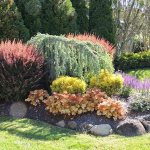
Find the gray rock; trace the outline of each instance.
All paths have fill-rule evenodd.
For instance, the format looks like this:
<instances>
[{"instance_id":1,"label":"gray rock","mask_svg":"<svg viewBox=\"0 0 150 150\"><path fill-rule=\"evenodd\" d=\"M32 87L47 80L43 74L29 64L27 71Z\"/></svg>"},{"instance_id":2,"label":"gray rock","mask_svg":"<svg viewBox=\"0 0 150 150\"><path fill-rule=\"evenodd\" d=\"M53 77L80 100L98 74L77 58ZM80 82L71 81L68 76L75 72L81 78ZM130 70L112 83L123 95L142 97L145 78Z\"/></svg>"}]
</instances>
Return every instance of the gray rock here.
<instances>
[{"instance_id":1,"label":"gray rock","mask_svg":"<svg viewBox=\"0 0 150 150\"><path fill-rule=\"evenodd\" d=\"M117 127L116 131L117 131L118 134L126 136L135 136L142 135L146 133L145 129L141 122L139 120L129 119L124 120L126 121L121 121Z\"/></svg>"},{"instance_id":2,"label":"gray rock","mask_svg":"<svg viewBox=\"0 0 150 150\"><path fill-rule=\"evenodd\" d=\"M147 132L150 133L150 121L142 120L140 120L140 121L144 127Z\"/></svg>"},{"instance_id":3,"label":"gray rock","mask_svg":"<svg viewBox=\"0 0 150 150\"><path fill-rule=\"evenodd\" d=\"M68 123L68 127L72 129L76 129L77 127L77 123L74 121L69 121Z\"/></svg>"},{"instance_id":4,"label":"gray rock","mask_svg":"<svg viewBox=\"0 0 150 150\"><path fill-rule=\"evenodd\" d=\"M63 128L65 127L65 122L66 121L62 120L58 122L57 121L56 125Z\"/></svg>"},{"instance_id":5,"label":"gray rock","mask_svg":"<svg viewBox=\"0 0 150 150\"><path fill-rule=\"evenodd\" d=\"M87 133L91 131L90 130L93 126L93 125L86 122L85 122L81 124L80 123L79 130L79 131Z\"/></svg>"},{"instance_id":6,"label":"gray rock","mask_svg":"<svg viewBox=\"0 0 150 150\"><path fill-rule=\"evenodd\" d=\"M10 107L9 113L11 117L12 116L14 118L24 118L25 117L27 112L27 108L25 104L26 103L20 102L17 102L13 103Z\"/></svg>"},{"instance_id":7,"label":"gray rock","mask_svg":"<svg viewBox=\"0 0 150 150\"><path fill-rule=\"evenodd\" d=\"M91 128L90 132L95 135L102 136L107 136L111 134L113 130L112 129L110 125L108 124L99 124L101 125L96 125Z\"/></svg>"}]
</instances>

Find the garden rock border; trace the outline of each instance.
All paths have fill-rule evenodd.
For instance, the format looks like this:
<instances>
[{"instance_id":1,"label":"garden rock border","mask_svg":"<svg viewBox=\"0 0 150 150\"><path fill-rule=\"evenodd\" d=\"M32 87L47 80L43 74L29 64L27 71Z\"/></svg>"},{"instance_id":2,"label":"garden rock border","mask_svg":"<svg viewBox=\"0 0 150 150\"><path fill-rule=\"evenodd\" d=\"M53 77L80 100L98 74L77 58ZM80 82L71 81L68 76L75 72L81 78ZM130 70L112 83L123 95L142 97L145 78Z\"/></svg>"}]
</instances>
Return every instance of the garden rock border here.
<instances>
[{"instance_id":1,"label":"garden rock border","mask_svg":"<svg viewBox=\"0 0 150 150\"><path fill-rule=\"evenodd\" d=\"M11 104L9 112L10 116L12 116L14 118L24 118L26 116L27 112L27 107L25 103L21 102L16 102Z\"/></svg>"},{"instance_id":2,"label":"garden rock border","mask_svg":"<svg viewBox=\"0 0 150 150\"><path fill-rule=\"evenodd\" d=\"M63 120L62 120L58 122L57 121L56 126L58 126L64 128L66 125L65 121Z\"/></svg>"},{"instance_id":3,"label":"garden rock border","mask_svg":"<svg viewBox=\"0 0 150 150\"><path fill-rule=\"evenodd\" d=\"M89 133L91 129L93 126L94 125L87 122L84 122L80 124L78 130L81 132L85 133Z\"/></svg>"},{"instance_id":4,"label":"garden rock border","mask_svg":"<svg viewBox=\"0 0 150 150\"><path fill-rule=\"evenodd\" d=\"M113 133L112 127L108 124L99 124L101 125L97 125L93 126L90 130L90 134L91 133L98 136L107 136Z\"/></svg>"},{"instance_id":5,"label":"garden rock border","mask_svg":"<svg viewBox=\"0 0 150 150\"><path fill-rule=\"evenodd\" d=\"M106 124L111 127L114 133L118 133L122 135L129 136L141 135L147 132L150 132L150 123L149 119L150 115L148 113L144 116L138 114L138 116L133 115L129 116L125 120L119 121L121 120L115 121L113 119L109 119L103 116L97 116L96 113L97 112L87 113L71 118L65 117L61 115L54 115L45 110L45 106L43 105L37 106L35 107L24 102L21 102L27 109L26 115L20 116L19 117L20 118L26 117L31 119L43 121L64 128L68 128L84 133L90 133L96 135L104 136L109 135L112 133L110 127L109 129L108 127L107 134L99 133L102 132L102 124ZM0 105L0 116L10 116L10 110L11 106L15 105L19 102L12 103L8 102L10 103L5 103ZM22 107L20 110L16 108L17 115L18 115L18 111L22 111ZM99 126L99 130L97 131L93 130L97 127L97 130ZM126 128L121 128L120 126L124 126ZM121 131L119 133L119 127L120 127ZM129 125L126 127L125 123ZM128 132L131 130L131 131L130 135ZM19 116L14 117L16 118L17 117ZM110 133L109 131L110 128Z\"/></svg>"},{"instance_id":6,"label":"garden rock border","mask_svg":"<svg viewBox=\"0 0 150 150\"><path fill-rule=\"evenodd\" d=\"M150 121L143 120L139 120L142 124L147 132L150 133Z\"/></svg>"},{"instance_id":7,"label":"garden rock border","mask_svg":"<svg viewBox=\"0 0 150 150\"><path fill-rule=\"evenodd\" d=\"M75 121L69 121L68 123L68 127L71 129L75 129L76 130L78 125L77 124Z\"/></svg>"},{"instance_id":8,"label":"garden rock border","mask_svg":"<svg viewBox=\"0 0 150 150\"><path fill-rule=\"evenodd\" d=\"M121 135L128 136L135 136L142 135L146 133L146 131L144 127L140 121L135 119L126 119L125 121L121 121L117 127L117 133Z\"/></svg>"}]
</instances>

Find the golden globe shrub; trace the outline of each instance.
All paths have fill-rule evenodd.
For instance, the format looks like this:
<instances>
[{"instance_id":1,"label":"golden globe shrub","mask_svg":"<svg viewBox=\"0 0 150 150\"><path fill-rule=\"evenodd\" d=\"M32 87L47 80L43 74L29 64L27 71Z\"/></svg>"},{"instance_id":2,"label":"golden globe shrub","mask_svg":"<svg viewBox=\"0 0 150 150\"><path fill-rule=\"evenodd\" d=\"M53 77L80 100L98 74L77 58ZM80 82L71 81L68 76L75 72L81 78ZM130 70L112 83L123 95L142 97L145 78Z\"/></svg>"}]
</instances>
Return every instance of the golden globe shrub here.
<instances>
[{"instance_id":1,"label":"golden globe shrub","mask_svg":"<svg viewBox=\"0 0 150 150\"><path fill-rule=\"evenodd\" d=\"M52 92L62 93L66 92L71 94L84 93L86 90L86 83L82 80L78 78L74 77L64 76L62 76L53 81L51 86Z\"/></svg>"},{"instance_id":2,"label":"golden globe shrub","mask_svg":"<svg viewBox=\"0 0 150 150\"><path fill-rule=\"evenodd\" d=\"M111 73L107 70L102 69L99 74L99 75L91 77L90 82L90 87L95 87L99 88L103 91L105 92L110 96L114 94L119 94L117 93L121 92L121 90L123 87L123 80L122 76L117 74L113 74Z\"/></svg>"}]
</instances>

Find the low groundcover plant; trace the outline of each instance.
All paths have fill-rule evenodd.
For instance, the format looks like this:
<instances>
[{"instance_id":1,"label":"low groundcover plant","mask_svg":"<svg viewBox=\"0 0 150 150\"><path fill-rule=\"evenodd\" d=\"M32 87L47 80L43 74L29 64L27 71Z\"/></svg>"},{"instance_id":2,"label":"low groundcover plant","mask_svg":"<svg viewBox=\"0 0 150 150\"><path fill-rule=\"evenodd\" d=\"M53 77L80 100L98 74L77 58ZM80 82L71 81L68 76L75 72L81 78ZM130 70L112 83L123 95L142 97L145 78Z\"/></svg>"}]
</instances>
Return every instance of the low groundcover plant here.
<instances>
[{"instance_id":1,"label":"low groundcover plant","mask_svg":"<svg viewBox=\"0 0 150 150\"><path fill-rule=\"evenodd\" d=\"M40 104L41 102L45 104L47 110L51 113L55 115L62 114L60 115L70 116L74 116L79 115L84 113L89 112L97 111L97 115L103 115L109 118L113 118L114 120L119 119L124 119L127 113L127 109L124 106L121 101L113 100L110 98L103 92L99 89L95 88L91 88L86 91L86 93L82 94L71 94L66 92L62 93L55 93L55 92L50 96L47 95L47 92L46 92L42 90L31 91L30 94L26 100L27 101L31 103L32 105L36 106Z\"/></svg>"}]
</instances>

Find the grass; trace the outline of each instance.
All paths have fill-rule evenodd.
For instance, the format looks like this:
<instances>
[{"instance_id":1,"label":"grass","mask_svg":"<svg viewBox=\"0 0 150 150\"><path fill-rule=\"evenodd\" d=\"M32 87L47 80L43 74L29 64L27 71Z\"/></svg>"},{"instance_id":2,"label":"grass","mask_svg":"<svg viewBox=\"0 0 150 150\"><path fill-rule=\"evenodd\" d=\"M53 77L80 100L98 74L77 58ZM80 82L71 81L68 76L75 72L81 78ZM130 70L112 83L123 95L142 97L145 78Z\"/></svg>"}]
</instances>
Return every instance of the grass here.
<instances>
[{"instance_id":1,"label":"grass","mask_svg":"<svg viewBox=\"0 0 150 150\"><path fill-rule=\"evenodd\" d=\"M142 80L145 79L150 79L150 68L145 68L147 69L143 69L131 70L127 72L129 74L135 76L140 79Z\"/></svg>"},{"instance_id":2,"label":"grass","mask_svg":"<svg viewBox=\"0 0 150 150\"><path fill-rule=\"evenodd\" d=\"M150 148L150 134L142 135L144 136L134 137L125 137L116 135L112 135L107 137L97 137L90 135L84 134L80 134L73 131L56 127L53 126L42 122L30 120L31 119L12 119L5 117L0 117L0 150L55 150L149 150Z\"/></svg>"}]
</instances>

